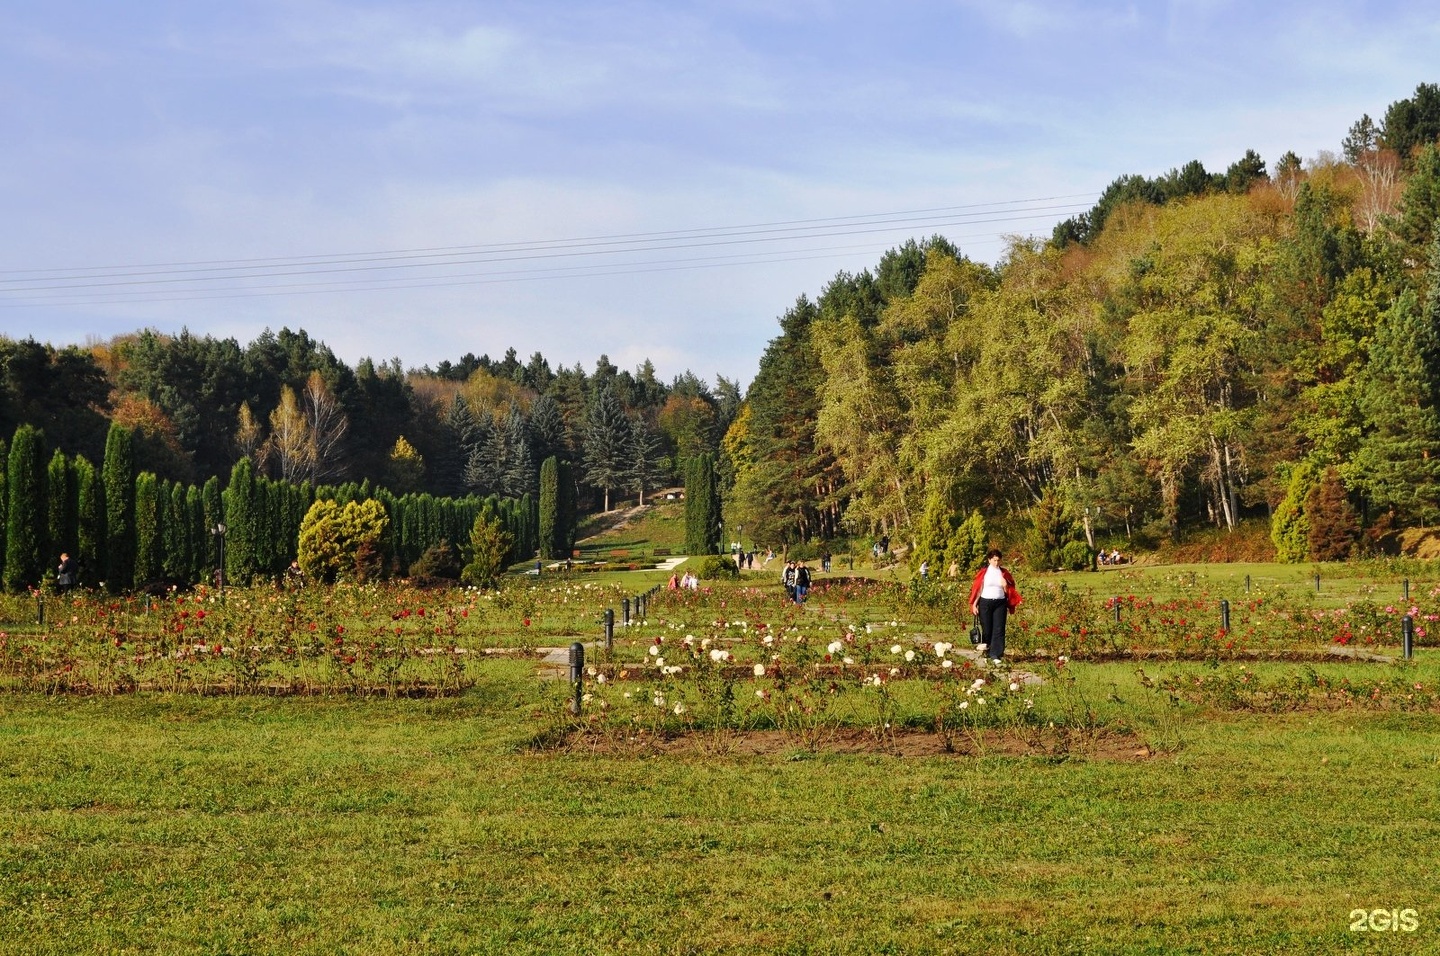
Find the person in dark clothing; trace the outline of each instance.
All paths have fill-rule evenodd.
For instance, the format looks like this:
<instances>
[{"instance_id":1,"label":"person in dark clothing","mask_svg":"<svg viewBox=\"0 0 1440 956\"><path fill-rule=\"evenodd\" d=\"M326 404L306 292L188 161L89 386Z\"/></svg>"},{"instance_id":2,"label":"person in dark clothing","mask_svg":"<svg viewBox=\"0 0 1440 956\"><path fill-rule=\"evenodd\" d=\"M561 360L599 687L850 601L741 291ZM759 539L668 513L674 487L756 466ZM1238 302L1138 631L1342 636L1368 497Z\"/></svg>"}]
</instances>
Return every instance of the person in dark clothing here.
<instances>
[{"instance_id":1,"label":"person in dark clothing","mask_svg":"<svg viewBox=\"0 0 1440 956\"><path fill-rule=\"evenodd\" d=\"M62 592L68 591L76 585L77 571L75 560L67 553L62 553L57 570L56 586Z\"/></svg>"},{"instance_id":2,"label":"person in dark clothing","mask_svg":"<svg viewBox=\"0 0 1440 956\"><path fill-rule=\"evenodd\" d=\"M811 585L811 571L805 563L801 561L795 569L794 599L797 604L803 603Z\"/></svg>"}]
</instances>

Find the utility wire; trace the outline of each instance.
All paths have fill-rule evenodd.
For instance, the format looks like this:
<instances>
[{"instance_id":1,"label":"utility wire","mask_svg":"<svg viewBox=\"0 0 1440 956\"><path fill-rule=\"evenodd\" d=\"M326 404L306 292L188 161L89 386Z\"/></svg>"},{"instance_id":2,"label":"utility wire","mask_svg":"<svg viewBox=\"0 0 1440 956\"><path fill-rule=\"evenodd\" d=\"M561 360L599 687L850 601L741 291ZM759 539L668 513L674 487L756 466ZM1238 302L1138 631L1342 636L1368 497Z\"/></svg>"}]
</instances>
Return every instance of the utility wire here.
<instances>
[{"instance_id":1,"label":"utility wire","mask_svg":"<svg viewBox=\"0 0 1440 956\"><path fill-rule=\"evenodd\" d=\"M83 296L92 303L162 301L475 284L616 275L823 258L815 253L862 249L870 246L804 246L819 239L908 231L1016 223L1084 211L1090 203L1060 202L1091 194L1060 196L871 214L679 230L358 253L0 271L0 296L13 299L0 308L73 302ZM735 255L634 261L632 255L676 252L728 246L752 246L752 251ZM454 273L458 267L567 260L570 264L536 269ZM285 283L272 280L323 276L326 283Z\"/></svg>"}]
</instances>

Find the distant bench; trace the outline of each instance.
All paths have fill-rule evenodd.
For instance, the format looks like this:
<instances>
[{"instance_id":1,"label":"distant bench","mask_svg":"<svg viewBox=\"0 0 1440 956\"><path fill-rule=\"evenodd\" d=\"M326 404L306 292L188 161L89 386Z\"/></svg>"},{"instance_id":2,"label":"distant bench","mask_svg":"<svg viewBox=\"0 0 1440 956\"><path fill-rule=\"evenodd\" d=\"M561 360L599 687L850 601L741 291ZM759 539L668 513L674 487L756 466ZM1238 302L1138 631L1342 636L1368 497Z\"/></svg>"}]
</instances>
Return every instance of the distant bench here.
<instances>
[{"instance_id":1,"label":"distant bench","mask_svg":"<svg viewBox=\"0 0 1440 956\"><path fill-rule=\"evenodd\" d=\"M628 558L631 552L627 549L612 549L609 553L612 558Z\"/></svg>"},{"instance_id":2,"label":"distant bench","mask_svg":"<svg viewBox=\"0 0 1440 956\"><path fill-rule=\"evenodd\" d=\"M671 549L667 548L655 548L653 552L653 556L658 557L667 557L671 556Z\"/></svg>"}]
</instances>

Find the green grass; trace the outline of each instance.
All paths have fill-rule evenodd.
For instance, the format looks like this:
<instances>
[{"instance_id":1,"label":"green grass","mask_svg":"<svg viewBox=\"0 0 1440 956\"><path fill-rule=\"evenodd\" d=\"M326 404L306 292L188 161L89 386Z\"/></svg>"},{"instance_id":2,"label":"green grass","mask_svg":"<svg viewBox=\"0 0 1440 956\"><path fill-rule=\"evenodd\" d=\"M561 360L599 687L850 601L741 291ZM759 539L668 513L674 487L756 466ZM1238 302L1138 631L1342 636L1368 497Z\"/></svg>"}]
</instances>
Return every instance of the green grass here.
<instances>
[{"instance_id":1,"label":"green grass","mask_svg":"<svg viewBox=\"0 0 1440 956\"><path fill-rule=\"evenodd\" d=\"M464 697L440 701L270 700L148 696L88 698L9 695L0 700L0 951L8 953L701 953L718 952L1313 953L1366 950L1381 941L1348 929L1352 909L1416 908L1418 931L1383 934L1395 952L1436 951L1440 903L1433 874L1440 845L1440 716L1351 710L1261 716L1179 708L1172 718L1183 745L1173 755L1144 761L986 757L915 759L791 750L769 756L649 757L527 752L524 741L553 722L527 663L495 661ZM1098 664L1080 669L1090 693L1119 715L1140 692L1131 667Z\"/></svg>"}]
</instances>

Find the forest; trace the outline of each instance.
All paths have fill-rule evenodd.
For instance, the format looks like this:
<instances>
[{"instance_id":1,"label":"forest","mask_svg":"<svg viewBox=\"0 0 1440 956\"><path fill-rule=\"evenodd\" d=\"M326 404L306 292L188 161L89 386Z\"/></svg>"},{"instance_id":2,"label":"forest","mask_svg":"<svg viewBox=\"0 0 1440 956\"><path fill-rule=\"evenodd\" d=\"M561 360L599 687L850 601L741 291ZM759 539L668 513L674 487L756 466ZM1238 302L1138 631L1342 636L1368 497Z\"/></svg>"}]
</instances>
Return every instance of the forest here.
<instances>
[{"instance_id":1,"label":"forest","mask_svg":"<svg viewBox=\"0 0 1440 956\"><path fill-rule=\"evenodd\" d=\"M418 369L364 359L352 369L303 331L264 332L252 342L146 330L82 348L0 338L0 433L43 462L53 454L94 469L116 425L130 435L133 473L181 487L226 480L243 459L258 479L313 489L365 482L395 498L537 500L543 461L565 462L582 513L690 480L693 463L712 460L726 524L775 547L884 535L906 548L912 562L969 560L978 540L1021 545L1035 566L1083 566L1104 543L1149 548L1203 529L1261 529L1279 560L1327 560L1385 548L1398 530L1440 520L1440 86L1422 83L1412 96L1355 122L1335 153L1265 160L1250 150L1222 173L1193 160L1159 177L1119 176L1086 214L1059 224L1048 238L1014 237L996 264L973 261L944 237L908 241L883 255L874 269L836 275L814 298L803 294L785 311L748 387L719 377L712 386L689 371L664 384L649 362L625 372L601 355L593 369L552 367L543 354L465 357ZM7 586L23 586L28 575L7 573L13 542L51 552L54 533L23 528L44 510L45 481L10 453L6 476Z\"/></svg>"}]
</instances>

